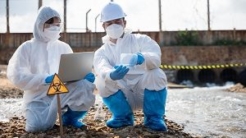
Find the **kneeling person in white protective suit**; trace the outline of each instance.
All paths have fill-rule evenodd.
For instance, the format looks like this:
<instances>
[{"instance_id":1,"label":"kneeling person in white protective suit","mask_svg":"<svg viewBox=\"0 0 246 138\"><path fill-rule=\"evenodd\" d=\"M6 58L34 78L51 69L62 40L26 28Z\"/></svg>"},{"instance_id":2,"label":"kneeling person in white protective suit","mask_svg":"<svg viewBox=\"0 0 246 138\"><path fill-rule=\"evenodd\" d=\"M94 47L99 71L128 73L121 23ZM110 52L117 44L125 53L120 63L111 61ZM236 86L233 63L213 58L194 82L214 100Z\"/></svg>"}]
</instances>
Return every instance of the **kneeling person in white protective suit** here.
<instances>
[{"instance_id":1,"label":"kneeling person in white protective suit","mask_svg":"<svg viewBox=\"0 0 246 138\"><path fill-rule=\"evenodd\" d=\"M69 45L58 40L61 28L60 17L58 12L49 7L42 7L39 11L34 27L34 33L33 31L34 38L25 42L20 46L18 48L10 60L7 69L7 77L13 84L24 91L24 107L26 122L25 128L27 132L45 131L53 127L57 118L57 98L54 96L47 96L47 91L55 73L58 73L59 63L61 54L73 52ZM67 110L62 116L63 125L71 125L77 128L81 128L86 125L81 121L89 109L95 102L95 96L93 93L95 86L93 83L95 79L94 73L89 73L81 80L74 82L67 83L66 85L69 90L69 93L61 94L61 107Z\"/></svg>"},{"instance_id":2,"label":"kneeling person in white protective suit","mask_svg":"<svg viewBox=\"0 0 246 138\"><path fill-rule=\"evenodd\" d=\"M133 34L129 31L123 31L126 25L125 14L120 6L113 2L109 2L103 9L101 13L101 22L103 22L103 27L106 31L106 36L102 37L104 45L95 52L94 63L94 68L97 75L95 82L100 95L102 98L104 103L112 113L112 118L106 122L108 127L115 128L134 125L134 121L133 110L139 109L143 108L144 118L144 125L152 130L161 131L167 131L167 127L164 120L167 91L167 81L165 73L159 68L161 64L161 52L158 44L148 36L139 34ZM122 64L120 60L122 53L133 54L128 66Z\"/></svg>"}]
</instances>

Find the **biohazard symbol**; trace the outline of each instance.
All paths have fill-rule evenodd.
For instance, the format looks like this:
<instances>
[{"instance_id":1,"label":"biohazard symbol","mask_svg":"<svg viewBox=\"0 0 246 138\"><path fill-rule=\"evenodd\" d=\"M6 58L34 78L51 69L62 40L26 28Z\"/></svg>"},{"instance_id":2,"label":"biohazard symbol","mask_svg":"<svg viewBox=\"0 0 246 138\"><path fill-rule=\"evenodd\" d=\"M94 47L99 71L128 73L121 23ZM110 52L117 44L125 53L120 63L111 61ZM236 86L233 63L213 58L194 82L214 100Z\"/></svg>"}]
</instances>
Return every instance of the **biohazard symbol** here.
<instances>
[{"instance_id":1,"label":"biohazard symbol","mask_svg":"<svg viewBox=\"0 0 246 138\"><path fill-rule=\"evenodd\" d=\"M55 74L51 84L50 85L48 90L47 95L51 95L63 93L67 93L68 91L68 89L67 88L58 76L59 75Z\"/></svg>"}]
</instances>

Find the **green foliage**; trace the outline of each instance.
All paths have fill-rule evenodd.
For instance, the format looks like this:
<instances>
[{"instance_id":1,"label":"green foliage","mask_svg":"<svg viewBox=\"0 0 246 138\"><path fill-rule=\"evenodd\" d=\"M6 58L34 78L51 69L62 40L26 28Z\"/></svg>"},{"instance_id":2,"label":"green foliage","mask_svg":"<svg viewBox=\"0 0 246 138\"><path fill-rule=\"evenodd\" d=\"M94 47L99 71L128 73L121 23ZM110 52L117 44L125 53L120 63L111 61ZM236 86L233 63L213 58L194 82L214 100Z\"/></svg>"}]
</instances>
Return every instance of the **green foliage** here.
<instances>
[{"instance_id":1,"label":"green foliage","mask_svg":"<svg viewBox=\"0 0 246 138\"><path fill-rule=\"evenodd\" d=\"M220 40L218 40L214 42L214 45L218 45L219 47L219 45L230 46L245 46L246 44L246 42L244 41L239 41L224 39Z\"/></svg>"},{"instance_id":2,"label":"green foliage","mask_svg":"<svg viewBox=\"0 0 246 138\"><path fill-rule=\"evenodd\" d=\"M198 37L198 32L194 31L189 31L185 30L187 31L179 31L177 34L176 38L177 44L175 45L189 46L193 46L200 45L200 43Z\"/></svg>"}]
</instances>

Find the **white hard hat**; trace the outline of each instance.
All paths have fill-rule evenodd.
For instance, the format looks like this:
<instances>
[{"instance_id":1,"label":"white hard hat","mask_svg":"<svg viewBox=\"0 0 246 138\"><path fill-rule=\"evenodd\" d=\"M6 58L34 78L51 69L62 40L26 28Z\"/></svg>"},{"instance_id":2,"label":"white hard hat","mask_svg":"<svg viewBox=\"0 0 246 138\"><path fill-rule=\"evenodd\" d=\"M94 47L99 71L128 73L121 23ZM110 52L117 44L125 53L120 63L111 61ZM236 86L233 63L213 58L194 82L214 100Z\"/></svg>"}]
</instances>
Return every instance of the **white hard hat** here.
<instances>
[{"instance_id":1,"label":"white hard hat","mask_svg":"<svg viewBox=\"0 0 246 138\"><path fill-rule=\"evenodd\" d=\"M116 19L122 18L126 16L126 15L123 11L120 5L119 5L114 2L111 2L109 3L105 6L104 7L101 13L101 22L104 22Z\"/></svg>"}]
</instances>

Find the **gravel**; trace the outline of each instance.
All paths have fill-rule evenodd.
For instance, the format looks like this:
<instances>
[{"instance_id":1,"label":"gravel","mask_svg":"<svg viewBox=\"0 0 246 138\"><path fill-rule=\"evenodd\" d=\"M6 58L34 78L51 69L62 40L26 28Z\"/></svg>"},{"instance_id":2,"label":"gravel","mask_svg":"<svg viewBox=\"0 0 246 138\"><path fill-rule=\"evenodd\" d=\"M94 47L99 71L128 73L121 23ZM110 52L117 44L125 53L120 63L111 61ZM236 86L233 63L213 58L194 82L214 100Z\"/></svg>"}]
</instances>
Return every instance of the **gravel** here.
<instances>
[{"instance_id":1,"label":"gravel","mask_svg":"<svg viewBox=\"0 0 246 138\"><path fill-rule=\"evenodd\" d=\"M184 127L170 120L166 120L168 128L168 132L163 132L153 131L149 129L144 127L142 123L144 118L141 110L134 112L135 120L135 125L122 128L114 129L108 128L105 124L106 120L108 120L111 116L111 114L105 106L103 106L103 109L106 114L104 120L95 120L94 117L98 107L96 103L90 110L85 118L83 122L87 123L87 127L82 129L77 129L70 126L67 127L63 127L63 138L80 138L84 137L89 138L127 138L125 137L132 138L168 138L186 138L199 137L183 132ZM0 122L0 138L57 138L61 137L60 134L59 119L55 126L50 130L44 132L34 133L27 133L24 128L25 128L25 119L23 116L19 117L16 116L11 118L9 122ZM15 87L10 83L6 77L6 66L0 66L0 99L11 98L22 98L24 92Z\"/></svg>"}]
</instances>

